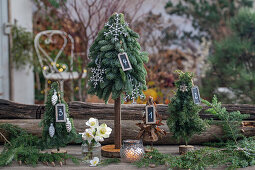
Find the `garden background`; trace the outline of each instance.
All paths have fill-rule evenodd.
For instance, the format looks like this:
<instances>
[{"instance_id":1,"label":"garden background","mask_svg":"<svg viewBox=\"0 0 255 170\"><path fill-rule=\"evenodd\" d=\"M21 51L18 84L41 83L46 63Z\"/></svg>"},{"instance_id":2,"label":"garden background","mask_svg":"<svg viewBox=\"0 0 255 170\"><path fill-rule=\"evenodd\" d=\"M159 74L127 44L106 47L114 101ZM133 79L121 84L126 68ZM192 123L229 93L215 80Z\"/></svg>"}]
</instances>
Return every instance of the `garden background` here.
<instances>
[{"instance_id":1,"label":"garden background","mask_svg":"<svg viewBox=\"0 0 255 170\"><path fill-rule=\"evenodd\" d=\"M223 103L255 103L255 70L254 41L255 17L253 0L245 0L231 1L227 0L217 1L206 0L202 1L168 0L155 1L151 0L126 0L122 1L114 0L95 1L89 0L78 1L74 0L14 0L10 1L5 0L1 2L1 18L0 22L2 26L1 40L0 98L12 100L22 103L44 103L44 93L50 89L45 86L46 82L50 88L51 80L45 81L38 61L38 57L34 50L34 36L41 31L53 29L65 31L73 37L75 42L74 55L74 70L81 74L87 72L88 56L88 50L92 42L103 25L114 12L124 13L131 28L140 34L140 43L143 50L149 52L149 61L145 66L148 73L147 80L148 90L144 92L147 98L152 95L154 102L168 104L175 88L174 82L177 78L176 69L195 73L194 83L199 86L202 98L211 100L215 93ZM64 88L66 101L104 102L95 97L87 94L88 79L81 77L77 80L65 81ZM61 39L53 46L46 45L42 46L49 52L51 56L55 56L61 46ZM60 58L59 64L67 63L70 55L70 46L69 44ZM147 101L138 99L136 103L144 103Z\"/></svg>"}]
</instances>

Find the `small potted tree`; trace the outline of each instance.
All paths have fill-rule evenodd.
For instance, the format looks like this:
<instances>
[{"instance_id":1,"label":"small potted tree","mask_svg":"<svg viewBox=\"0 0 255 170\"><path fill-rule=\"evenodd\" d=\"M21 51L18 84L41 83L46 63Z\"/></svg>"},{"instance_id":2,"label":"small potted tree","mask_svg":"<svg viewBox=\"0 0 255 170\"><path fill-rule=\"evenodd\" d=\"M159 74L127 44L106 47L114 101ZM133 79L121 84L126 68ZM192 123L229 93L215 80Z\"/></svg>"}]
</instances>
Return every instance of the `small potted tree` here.
<instances>
[{"instance_id":1,"label":"small potted tree","mask_svg":"<svg viewBox=\"0 0 255 170\"><path fill-rule=\"evenodd\" d=\"M181 71L176 71L179 75L179 80L175 82L177 89L177 91L175 95L171 100L171 102L168 106L169 118L168 116L167 124L170 130L173 134L173 137L179 141L183 139L185 143L185 145L180 145L179 148L179 152L180 154L184 154L189 151L194 149L194 147L187 144L189 140L194 134L198 134L205 130L206 126L206 124L199 116L199 111L201 110L201 106L194 104L191 90L193 86L192 80L193 74L189 73L188 72L184 73Z\"/></svg>"},{"instance_id":2,"label":"small potted tree","mask_svg":"<svg viewBox=\"0 0 255 170\"><path fill-rule=\"evenodd\" d=\"M42 133L42 139L43 143L42 144L43 148L57 148L54 150L52 150L52 153L63 153L63 154L67 153L66 150L60 150L60 147L64 147L65 146L69 143L76 140L77 138L77 133L75 127L74 127L72 118L69 117L69 111L68 106L63 97L59 88L59 84L57 82L53 82L50 90L47 97L47 101L45 105L45 111L43 117L39 125L43 128ZM62 166L62 162L60 162L61 164Z\"/></svg>"}]
</instances>

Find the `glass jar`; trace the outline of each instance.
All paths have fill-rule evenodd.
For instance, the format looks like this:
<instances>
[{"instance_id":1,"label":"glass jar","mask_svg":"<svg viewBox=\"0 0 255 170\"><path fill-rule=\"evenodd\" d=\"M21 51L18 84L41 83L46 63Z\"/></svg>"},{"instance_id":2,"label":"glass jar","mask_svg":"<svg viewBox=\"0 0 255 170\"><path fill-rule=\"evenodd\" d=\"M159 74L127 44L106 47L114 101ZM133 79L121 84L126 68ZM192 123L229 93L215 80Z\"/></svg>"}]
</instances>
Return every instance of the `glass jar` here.
<instances>
[{"instance_id":1,"label":"glass jar","mask_svg":"<svg viewBox=\"0 0 255 170\"><path fill-rule=\"evenodd\" d=\"M82 160L87 163L95 157L98 157L100 162L101 158L101 145L100 143L96 143L94 146L90 146L86 144L82 144L81 148L82 152Z\"/></svg>"},{"instance_id":2,"label":"glass jar","mask_svg":"<svg viewBox=\"0 0 255 170\"><path fill-rule=\"evenodd\" d=\"M120 150L120 154L122 161L127 162L134 162L140 160L142 158L143 158L145 152L144 151L143 143L142 140L124 140L122 146Z\"/></svg>"}]
</instances>

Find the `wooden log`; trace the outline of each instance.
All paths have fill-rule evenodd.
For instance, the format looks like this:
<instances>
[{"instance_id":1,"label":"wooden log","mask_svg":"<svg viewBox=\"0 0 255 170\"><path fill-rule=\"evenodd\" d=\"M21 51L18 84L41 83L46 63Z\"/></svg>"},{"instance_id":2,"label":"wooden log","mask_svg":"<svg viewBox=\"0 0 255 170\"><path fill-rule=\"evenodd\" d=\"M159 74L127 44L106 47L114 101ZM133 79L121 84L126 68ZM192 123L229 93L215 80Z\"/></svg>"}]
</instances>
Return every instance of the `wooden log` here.
<instances>
[{"instance_id":1,"label":"wooden log","mask_svg":"<svg viewBox=\"0 0 255 170\"><path fill-rule=\"evenodd\" d=\"M35 135L40 136L41 136L42 129L38 126L40 120L36 119L12 119L14 120L6 119L0 119L0 124L7 123L13 124L18 126ZM199 135L194 135L189 142L189 144L199 144L207 142L217 141L217 138L221 137L223 134L221 127L220 127L216 125L211 125L207 130ZM135 124L141 121L127 120L122 120L122 138L123 140L130 139L135 139L139 131L139 126L138 128ZM172 133L170 133L165 121L162 122L166 125L161 126L167 133L167 135L155 143L156 144L179 144L176 140L172 139ZM85 126L85 121L83 120L74 120L74 124L76 128L77 132L83 132L86 127ZM243 134L248 137L250 136L254 136L255 134L255 127L249 126L241 128L244 130ZM113 131L109 138L105 140L102 144L110 144L114 143L114 131ZM114 121L112 120L99 120L100 124L102 123L106 123L109 127L113 128L114 126ZM179 143L184 145L184 142Z\"/></svg>"},{"instance_id":2,"label":"wooden log","mask_svg":"<svg viewBox=\"0 0 255 170\"><path fill-rule=\"evenodd\" d=\"M116 145L105 145L101 147L101 152L102 156L109 158L119 158L120 156L120 149L116 149L115 146Z\"/></svg>"},{"instance_id":3,"label":"wooden log","mask_svg":"<svg viewBox=\"0 0 255 170\"><path fill-rule=\"evenodd\" d=\"M86 103L82 102L70 102L69 105L70 114L72 118L79 119L84 119L88 120L91 117L108 120L114 120L114 108L113 104ZM44 105L31 105L21 104L13 102L6 100L0 99L0 119L33 119L40 118L40 114L43 114L44 110ZM121 104L121 120L142 120L143 111L145 111L145 104ZM223 106L229 111L234 111L238 110L242 113L252 115L246 120L255 120L255 105L250 105L244 104L240 105L234 104L227 104ZM160 104L156 106L158 111L162 116L162 120L166 120L169 115L167 112L167 105L163 104ZM206 113L203 111L209 107L203 106L203 110L200 113L200 117L204 119L212 118L215 119L217 118L212 115Z\"/></svg>"},{"instance_id":4,"label":"wooden log","mask_svg":"<svg viewBox=\"0 0 255 170\"><path fill-rule=\"evenodd\" d=\"M7 118L14 119L35 119L36 117L36 113L41 110L43 113L44 111L44 106L42 105L30 105L17 103L10 101L2 99L0 99L0 119L9 119Z\"/></svg>"}]
</instances>

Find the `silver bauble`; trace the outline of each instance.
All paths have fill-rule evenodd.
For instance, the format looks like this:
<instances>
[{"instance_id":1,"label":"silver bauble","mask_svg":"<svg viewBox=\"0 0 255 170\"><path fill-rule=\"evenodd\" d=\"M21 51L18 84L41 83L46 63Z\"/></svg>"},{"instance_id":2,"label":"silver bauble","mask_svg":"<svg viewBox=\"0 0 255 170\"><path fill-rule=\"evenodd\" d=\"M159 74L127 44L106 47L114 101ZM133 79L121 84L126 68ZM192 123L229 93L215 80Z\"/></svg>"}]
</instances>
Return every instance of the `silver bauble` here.
<instances>
[{"instance_id":1,"label":"silver bauble","mask_svg":"<svg viewBox=\"0 0 255 170\"><path fill-rule=\"evenodd\" d=\"M53 124L52 122L49 128L49 134L51 138L53 137L55 133L55 129L53 125Z\"/></svg>"},{"instance_id":2,"label":"silver bauble","mask_svg":"<svg viewBox=\"0 0 255 170\"><path fill-rule=\"evenodd\" d=\"M56 105L56 104L58 100L57 92L54 90L54 94L53 94L51 99L52 105Z\"/></svg>"},{"instance_id":3,"label":"silver bauble","mask_svg":"<svg viewBox=\"0 0 255 170\"><path fill-rule=\"evenodd\" d=\"M68 117L66 120L66 129L68 133L71 131L72 127L71 123Z\"/></svg>"}]
</instances>

